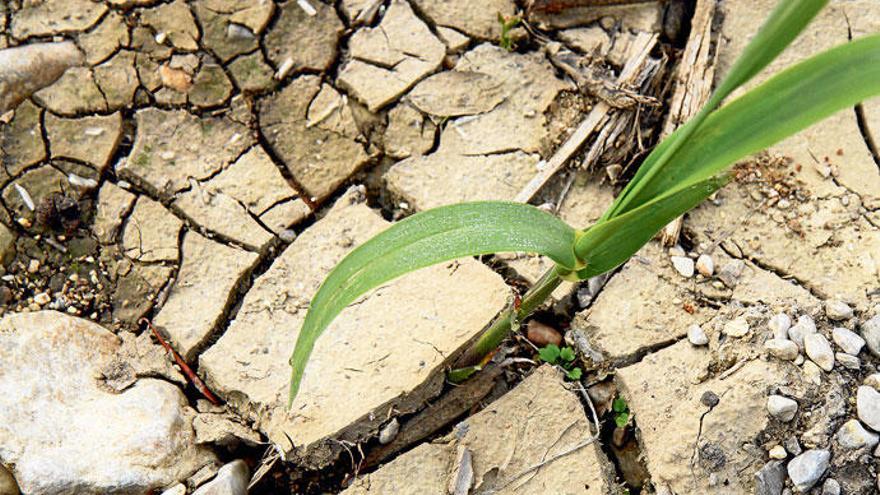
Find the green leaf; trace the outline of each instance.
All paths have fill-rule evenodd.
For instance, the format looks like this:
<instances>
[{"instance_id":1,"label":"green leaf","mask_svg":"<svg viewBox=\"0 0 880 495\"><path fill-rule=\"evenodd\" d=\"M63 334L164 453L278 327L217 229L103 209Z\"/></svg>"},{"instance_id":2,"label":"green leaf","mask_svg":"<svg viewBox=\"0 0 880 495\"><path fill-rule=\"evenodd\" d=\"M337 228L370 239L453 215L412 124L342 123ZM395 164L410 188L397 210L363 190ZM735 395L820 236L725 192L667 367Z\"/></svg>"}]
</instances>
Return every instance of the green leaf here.
<instances>
[{"instance_id":1,"label":"green leaf","mask_svg":"<svg viewBox=\"0 0 880 495\"><path fill-rule=\"evenodd\" d=\"M561 349L559 356L563 361L569 362L573 361L576 357L575 353L571 348L566 346Z\"/></svg>"},{"instance_id":2,"label":"green leaf","mask_svg":"<svg viewBox=\"0 0 880 495\"><path fill-rule=\"evenodd\" d=\"M292 369L290 401L295 397L307 362L317 338L339 313L349 304L368 291L399 276L427 266L462 257L501 252L527 252L545 255L567 270L580 267L573 253L575 230L552 215L529 205L507 202L474 202L441 207L416 214L395 224L351 252L332 270L314 297L300 332L290 362Z\"/></svg>"},{"instance_id":3,"label":"green leaf","mask_svg":"<svg viewBox=\"0 0 880 495\"><path fill-rule=\"evenodd\" d=\"M558 346L554 344L548 344L548 345L538 350L538 354L541 360L547 363L551 364L555 364L558 360L560 356L561 352Z\"/></svg>"},{"instance_id":4,"label":"green leaf","mask_svg":"<svg viewBox=\"0 0 880 495\"><path fill-rule=\"evenodd\" d=\"M615 423L618 428L622 428L625 427L629 419L629 414L625 412L621 413L619 413L615 415L614 420L615 418Z\"/></svg>"},{"instance_id":5,"label":"green leaf","mask_svg":"<svg viewBox=\"0 0 880 495\"><path fill-rule=\"evenodd\" d=\"M726 183L730 177L725 175L711 178L671 192L624 214L596 224L581 234L576 244L575 251L587 263L587 267L577 272L578 279L586 279L610 271L627 260L667 224L678 216L694 207Z\"/></svg>"},{"instance_id":6,"label":"green leaf","mask_svg":"<svg viewBox=\"0 0 880 495\"><path fill-rule=\"evenodd\" d=\"M616 397L612 402L612 411L619 413L628 412L628 407L626 401L621 397Z\"/></svg>"},{"instance_id":7,"label":"green leaf","mask_svg":"<svg viewBox=\"0 0 880 495\"><path fill-rule=\"evenodd\" d=\"M704 121L717 106L733 91L756 75L781 53L800 33L828 2L828 0L781 0L728 72L727 76L718 86L704 107L685 125L681 127L661 143L643 162L636 174L602 218L603 220L623 213L642 203L633 203L631 196L639 191L651 179L665 172L664 168L673 158L679 148L687 144L692 133L701 128Z\"/></svg>"},{"instance_id":8,"label":"green leaf","mask_svg":"<svg viewBox=\"0 0 880 495\"><path fill-rule=\"evenodd\" d=\"M576 381L581 379L582 375L582 371L580 367L575 367L574 369L568 370L566 374L569 380Z\"/></svg>"}]
</instances>

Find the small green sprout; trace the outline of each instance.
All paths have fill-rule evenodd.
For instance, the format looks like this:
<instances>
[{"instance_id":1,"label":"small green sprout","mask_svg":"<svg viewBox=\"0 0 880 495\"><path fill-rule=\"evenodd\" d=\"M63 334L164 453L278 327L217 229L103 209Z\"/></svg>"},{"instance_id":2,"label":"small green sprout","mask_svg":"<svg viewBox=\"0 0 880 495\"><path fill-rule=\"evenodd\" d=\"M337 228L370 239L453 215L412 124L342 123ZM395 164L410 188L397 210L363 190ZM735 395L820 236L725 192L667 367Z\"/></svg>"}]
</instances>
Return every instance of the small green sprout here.
<instances>
[{"instance_id":1,"label":"small green sprout","mask_svg":"<svg viewBox=\"0 0 880 495\"><path fill-rule=\"evenodd\" d=\"M612 403L612 411L614 414L614 420L617 427L621 428L625 427L629 420L630 416L630 412L626 401L621 397L616 397Z\"/></svg>"},{"instance_id":2,"label":"small green sprout","mask_svg":"<svg viewBox=\"0 0 880 495\"><path fill-rule=\"evenodd\" d=\"M580 367L574 366L576 357L575 353L571 348L566 346L560 349L556 344L550 344L538 350L539 358L546 363L554 365L558 365L564 369L569 380L576 381L580 379L582 375L582 371Z\"/></svg>"},{"instance_id":3,"label":"small green sprout","mask_svg":"<svg viewBox=\"0 0 880 495\"><path fill-rule=\"evenodd\" d=\"M515 47L515 42L511 39L510 32L521 23L521 18L518 16L505 16L498 12L498 21L501 26L501 34L499 43L500 47L508 51L513 51Z\"/></svg>"}]
</instances>

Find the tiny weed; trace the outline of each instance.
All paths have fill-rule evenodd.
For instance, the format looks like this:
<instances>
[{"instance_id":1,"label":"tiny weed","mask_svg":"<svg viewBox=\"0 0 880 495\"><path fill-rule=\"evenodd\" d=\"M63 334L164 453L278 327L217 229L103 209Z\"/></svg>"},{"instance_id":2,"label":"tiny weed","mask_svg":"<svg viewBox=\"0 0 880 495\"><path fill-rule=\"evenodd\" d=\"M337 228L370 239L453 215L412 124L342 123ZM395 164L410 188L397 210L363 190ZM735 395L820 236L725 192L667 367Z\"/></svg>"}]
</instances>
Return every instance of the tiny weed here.
<instances>
[{"instance_id":1,"label":"tiny weed","mask_svg":"<svg viewBox=\"0 0 880 495\"><path fill-rule=\"evenodd\" d=\"M538 350L539 358L545 362L554 365L558 365L566 371L567 378L573 381L579 380L582 375L582 371L580 367L574 366L575 362L576 356L573 350L567 346L560 349L556 344L550 344Z\"/></svg>"},{"instance_id":2,"label":"tiny weed","mask_svg":"<svg viewBox=\"0 0 880 495\"><path fill-rule=\"evenodd\" d=\"M498 21L501 27L501 34L499 44L502 48L508 51L513 51L515 47L515 42L511 39L510 32L521 23L521 18L518 16L505 16L498 12Z\"/></svg>"},{"instance_id":3,"label":"tiny weed","mask_svg":"<svg viewBox=\"0 0 880 495\"><path fill-rule=\"evenodd\" d=\"M630 412L626 401L621 397L616 397L612 403L612 411L614 415L614 420L617 427L621 428L625 427L629 420L630 416Z\"/></svg>"}]
</instances>

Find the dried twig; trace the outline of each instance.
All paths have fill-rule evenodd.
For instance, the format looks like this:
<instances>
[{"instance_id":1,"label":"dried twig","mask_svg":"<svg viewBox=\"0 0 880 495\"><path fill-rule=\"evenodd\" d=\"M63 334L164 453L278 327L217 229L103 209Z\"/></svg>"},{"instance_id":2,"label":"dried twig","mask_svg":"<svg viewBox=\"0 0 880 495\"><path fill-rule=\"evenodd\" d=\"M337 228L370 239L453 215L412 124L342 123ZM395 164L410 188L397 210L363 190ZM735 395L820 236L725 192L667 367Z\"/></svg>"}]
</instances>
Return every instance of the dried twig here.
<instances>
[{"instance_id":1,"label":"dried twig","mask_svg":"<svg viewBox=\"0 0 880 495\"><path fill-rule=\"evenodd\" d=\"M148 327L159 342L172 356L175 361L180 367L182 371L189 381L195 386L198 391L214 405L220 405L221 401L215 396L205 384L176 351L171 347L147 318L141 318L137 323L144 324Z\"/></svg>"}]
</instances>

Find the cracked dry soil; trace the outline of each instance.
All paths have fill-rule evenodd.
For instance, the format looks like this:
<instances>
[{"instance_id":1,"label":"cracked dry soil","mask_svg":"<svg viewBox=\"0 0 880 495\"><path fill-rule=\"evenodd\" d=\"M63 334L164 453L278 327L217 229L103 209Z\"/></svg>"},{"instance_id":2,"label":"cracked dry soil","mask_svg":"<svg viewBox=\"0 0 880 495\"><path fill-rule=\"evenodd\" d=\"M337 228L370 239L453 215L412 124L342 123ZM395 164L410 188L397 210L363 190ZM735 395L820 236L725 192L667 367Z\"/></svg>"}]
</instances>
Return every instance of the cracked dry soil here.
<instances>
[{"instance_id":1,"label":"cracked dry soil","mask_svg":"<svg viewBox=\"0 0 880 495\"><path fill-rule=\"evenodd\" d=\"M506 340L480 378L453 388L443 373L512 297L535 281L549 261L522 254L463 260L413 273L382 287L346 310L321 338L293 408L286 408L287 360L310 299L324 277L346 253L397 219L436 206L477 199L526 200L579 227L598 218L653 144L688 116L730 66L774 4L772 0L635 2L607 6L533 10L511 36L515 50L501 49L499 16L525 12L520 2L447 0L14 0L0 4L0 49L49 40L73 40L86 60L0 118L0 493L95 493L236 494L249 493L453 494L524 493L611 494L877 493L880 468L880 167L880 99L850 108L738 165L735 181L685 217L679 242L670 248L654 241L609 276L560 287L534 317L575 350L584 377L572 382L551 365L537 365L536 346L523 331ZM871 0L833 0L808 30L756 81L812 53L880 30L880 4ZM222 403L208 402L142 323L147 317ZM614 399L624 399L629 415L618 425Z\"/></svg>"}]
</instances>

